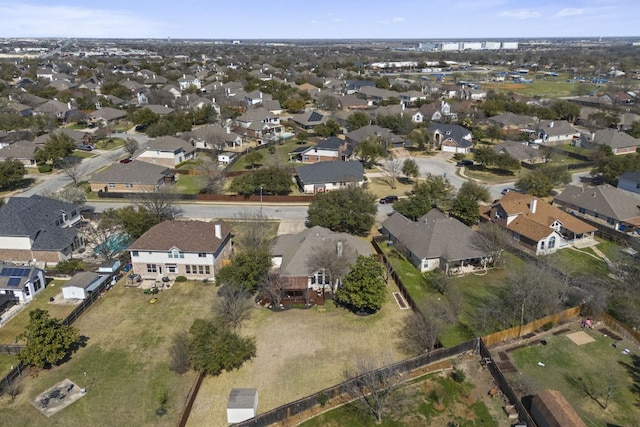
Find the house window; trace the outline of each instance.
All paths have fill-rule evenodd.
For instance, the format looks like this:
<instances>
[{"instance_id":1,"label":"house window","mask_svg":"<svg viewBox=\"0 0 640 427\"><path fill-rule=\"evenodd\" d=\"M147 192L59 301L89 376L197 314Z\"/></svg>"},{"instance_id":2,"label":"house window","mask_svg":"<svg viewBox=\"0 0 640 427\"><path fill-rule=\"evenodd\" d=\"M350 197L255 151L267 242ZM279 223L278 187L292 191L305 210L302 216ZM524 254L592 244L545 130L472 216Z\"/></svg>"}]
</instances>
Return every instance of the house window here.
<instances>
[{"instance_id":1,"label":"house window","mask_svg":"<svg viewBox=\"0 0 640 427\"><path fill-rule=\"evenodd\" d=\"M36 292L40 289L41 289L42 285L39 277L36 277L33 283L34 289L35 293Z\"/></svg>"},{"instance_id":2,"label":"house window","mask_svg":"<svg viewBox=\"0 0 640 427\"><path fill-rule=\"evenodd\" d=\"M175 274L177 271L177 266L175 265L167 265L166 268L167 268L167 272L170 273Z\"/></svg>"},{"instance_id":3,"label":"house window","mask_svg":"<svg viewBox=\"0 0 640 427\"><path fill-rule=\"evenodd\" d=\"M309 156L308 155L304 155L304 160L307 161L309 160Z\"/></svg>"},{"instance_id":4,"label":"house window","mask_svg":"<svg viewBox=\"0 0 640 427\"><path fill-rule=\"evenodd\" d=\"M553 249L555 246L556 239L555 236L551 236L550 240L549 238L548 249Z\"/></svg>"},{"instance_id":5,"label":"house window","mask_svg":"<svg viewBox=\"0 0 640 427\"><path fill-rule=\"evenodd\" d=\"M157 273L157 268L155 264L147 264L147 273Z\"/></svg>"},{"instance_id":6,"label":"house window","mask_svg":"<svg viewBox=\"0 0 640 427\"><path fill-rule=\"evenodd\" d=\"M185 271L187 274L191 274L191 266L189 265L185 265Z\"/></svg>"},{"instance_id":7,"label":"house window","mask_svg":"<svg viewBox=\"0 0 640 427\"><path fill-rule=\"evenodd\" d=\"M131 254L132 257L137 257L139 256L139 252L137 251L132 251Z\"/></svg>"},{"instance_id":8,"label":"house window","mask_svg":"<svg viewBox=\"0 0 640 427\"><path fill-rule=\"evenodd\" d=\"M540 242L540 250L544 250L545 248L545 242L544 240Z\"/></svg>"},{"instance_id":9,"label":"house window","mask_svg":"<svg viewBox=\"0 0 640 427\"><path fill-rule=\"evenodd\" d=\"M607 223L610 225L614 225L615 223L615 219L613 218L607 218Z\"/></svg>"},{"instance_id":10,"label":"house window","mask_svg":"<svg viewBox=\"0 0 640 427\"><path fill-rule=\"evenodd\" d=\"M204 274L204 266L200 265L198 267L198 274L200 274L200 275Z\"/></svg>"},{"instance_id":11,"label":"house window","mask_svg":"<svg viewBox=\"0 0 640 427\"><path fill-rule=\"evenodd\" d=\"M114 188L116 187L115 183L109 183L108 186L110 188Z\"/></svg>"},{"instance_id":12,"label":"house window","mask_svg":"<svg viewBox=\"0 0 640 427\"><path fill-rule=\"evenodd\" d=\"M173 249L169 252L168 257L171 258L177 259L180 258L184 258L184 253L181 252L177 249Z\"/></svg>"},{"instance_id":13,"label":"house window","mask_svg":"<svg viewBox=\"0 0 640 427\"><path fill-rule=\"evenodd\" d=\"M205 265L205 274L209 275L210 273L210 267L209 265Z\"/></svg>"},{"instance_id":14,"label":"house window","mask_svg":"<svg viewBox=\"0 0 640 427\"><path fill-rule=\"evenodd\" d=\"M205 253L199 253L198 256L200 258L206 258L207 254Z\"/></svg>"},{"instance_id":15,"label":"house window","mask_svg":"<svg viewBox=\"0 0 640 427\"><path fill-rule=\"evenodd\" d=\"M578 212L581 214L585 214L586 213L586 209L584 208L578 208Z\"/></svg>"},{"instance_id":16,"label":"house window","mask_svg":"<svg viewBox=\"0 0 640 427\"><path fill-rule=\"evenodd\" d=\"M133 188L133 184L131 183L125 183L125 188L127 188L132 189Z\"/></svg>"}]
</instances>

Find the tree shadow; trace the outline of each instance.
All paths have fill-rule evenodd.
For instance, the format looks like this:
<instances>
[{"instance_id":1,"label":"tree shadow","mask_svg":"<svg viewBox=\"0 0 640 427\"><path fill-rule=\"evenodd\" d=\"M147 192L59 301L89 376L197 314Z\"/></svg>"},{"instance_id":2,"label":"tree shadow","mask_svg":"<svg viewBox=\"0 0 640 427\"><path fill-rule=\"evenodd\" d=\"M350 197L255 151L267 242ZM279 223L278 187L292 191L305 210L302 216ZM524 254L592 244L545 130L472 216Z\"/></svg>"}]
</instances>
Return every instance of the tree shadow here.
<instances>
[{"instance_id":1,"label":"tree shadow","mask_svg":"<svg viewBox=\"0 0 640 427\"><path fill-rule=\"evenodd\" d=\"M640 356L633 354L630 355L631 363L623 361L617 362L626 369L627 373L632 380L632 385L630 386L630 390L636 397L636 401L633 406L640 407Z\"/></svg>"},{"instance_id":2,"label":"tree shadow","mask_svg":"<svg viewBox=\"0 0 640 427\"><path fill-rule=\"evenodd\" d=\"M85 348L90 337L84 336L86 335L81 335L76 342L72 344L64 358L55 365L59 366L71 360L73 354L77 352L81 348Z\"/></svg>"},{"instance_id":3,"label":"tree shadow","mask_svg":"<svg viewBox=\"0 0 640 427\"><path fill-rule=\"evenodd\" d=\"M24 191L28 190L32 184L33 185L35 183L35 179L31 178L24 178L19 181L11 185L2 188L2 190L9 191L14 191L20 189Z\"/></svg>"}]
</instances>

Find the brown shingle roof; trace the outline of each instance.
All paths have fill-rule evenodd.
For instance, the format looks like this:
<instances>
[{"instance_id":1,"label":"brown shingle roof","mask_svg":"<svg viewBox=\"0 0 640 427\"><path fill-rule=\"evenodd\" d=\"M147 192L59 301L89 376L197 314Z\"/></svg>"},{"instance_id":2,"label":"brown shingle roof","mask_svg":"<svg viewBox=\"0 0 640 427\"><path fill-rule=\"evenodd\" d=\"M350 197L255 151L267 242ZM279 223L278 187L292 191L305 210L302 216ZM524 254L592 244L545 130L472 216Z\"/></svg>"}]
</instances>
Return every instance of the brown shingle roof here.
<instances>
[{"instance_id":1,"label":"brown shingle roof","mask_svg":"<svg viewBox=\"0 0 640 427\"><path fill-rule=\"evenodd\" d=\"M586 427L585 423L559 391L553 390L544 390L532 398L532 411L535 414L534 419L542 416L545 420L535 419L536 423L540 425L544 422L551 427Z\"/></svg>"},{"instance_id":2,"label":"brown shingle roof","mask_svg":"<svg viewBox=\"0 0 640 427\"><path fill-rule=\"evenodd\" d=\"M184 252L213 253L217 251L221 245L225 242L231 231L231 227L223 221L212 222L194 221L177 221L167 220L154 226L145 233L128 248L132 250L167 251L175 247ZM215 227L217 224L221 225L221 240L215 236Z\"/></svg>"}]
</instances>

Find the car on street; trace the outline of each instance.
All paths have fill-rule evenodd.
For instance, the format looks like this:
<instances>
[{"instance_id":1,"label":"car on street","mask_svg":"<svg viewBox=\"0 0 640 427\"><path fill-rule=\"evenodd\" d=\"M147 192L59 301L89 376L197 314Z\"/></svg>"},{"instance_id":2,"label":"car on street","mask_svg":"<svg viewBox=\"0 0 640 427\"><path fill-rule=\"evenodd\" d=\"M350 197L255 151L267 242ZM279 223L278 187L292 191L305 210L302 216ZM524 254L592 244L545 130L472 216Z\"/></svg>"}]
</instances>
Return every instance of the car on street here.
<instances>
[{"instance_id":1,"label":"car on street","mask_svg":"<svg viewBox=\"0 0 640 427\"><path fill-rule=\"evenodd\" d=\"M506 188L504 188L501 192L502 195L506 195L508 193L512 191L515 192L520 192L520 193L522 192L516 189L517 188L508 187Z\"/></svg>"},{"instance_id":2,"label":"car on street","mask_svg":"<svg viewBox=\"0 0 640 427\"><path fill-rule=\"evenodd\" d=\"M93 149L94 148L90 145L85 144L81 144L76 147L78 150L87 151L92 151Z\"/></svg>"},{"instance_id":3,"label":"car on street","mask_svg":"<svg viewBox=\"0 0 640 427\"><path fill-rule=\"evenodd\" d=\"M471 160L460 160L462 161L458 161L456 164L457 167L464 167L473 166L474 164L475 163Z\"/></svg>"},{"instance_id":4,"label":"car on street","mask_svg":"<svg viewBox=\"0 0 640 427\"><path fill-rule=\"evenodd\" d=\"M129 163L133 160L130 158L125 158L121 160L118 162L125 164Z\"/></svg>"},{"instance_id":5,"label":"car on street","mask_svg":"<svg viewBox=\"0 0 640 427\"><path fill-rule=\"evenodd\" d=\"M398 196L393 195L389 195L380 199L379 203L382 204L391 204L396 202L397 200L398 202Z\"/></svg>"}]
</instances>

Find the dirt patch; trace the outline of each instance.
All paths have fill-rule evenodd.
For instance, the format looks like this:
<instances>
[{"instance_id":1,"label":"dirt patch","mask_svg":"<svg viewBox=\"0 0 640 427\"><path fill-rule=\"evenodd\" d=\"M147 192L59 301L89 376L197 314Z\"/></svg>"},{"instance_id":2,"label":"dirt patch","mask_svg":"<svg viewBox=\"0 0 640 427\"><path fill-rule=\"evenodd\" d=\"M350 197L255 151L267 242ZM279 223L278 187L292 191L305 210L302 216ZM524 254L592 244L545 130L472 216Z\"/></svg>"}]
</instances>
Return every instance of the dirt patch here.
<instances>
[{"instance_id":1,"label":"dirt patch","mask_svg":"<svg viewBox=\"0 0 640 427\"><path fill-rule=\"evenodd\" d=\"M567 339L568 338L577 345L582 345L596 341L593 338L584 332L582 331L566 335Z\"/></svg>"}]
</instances>

